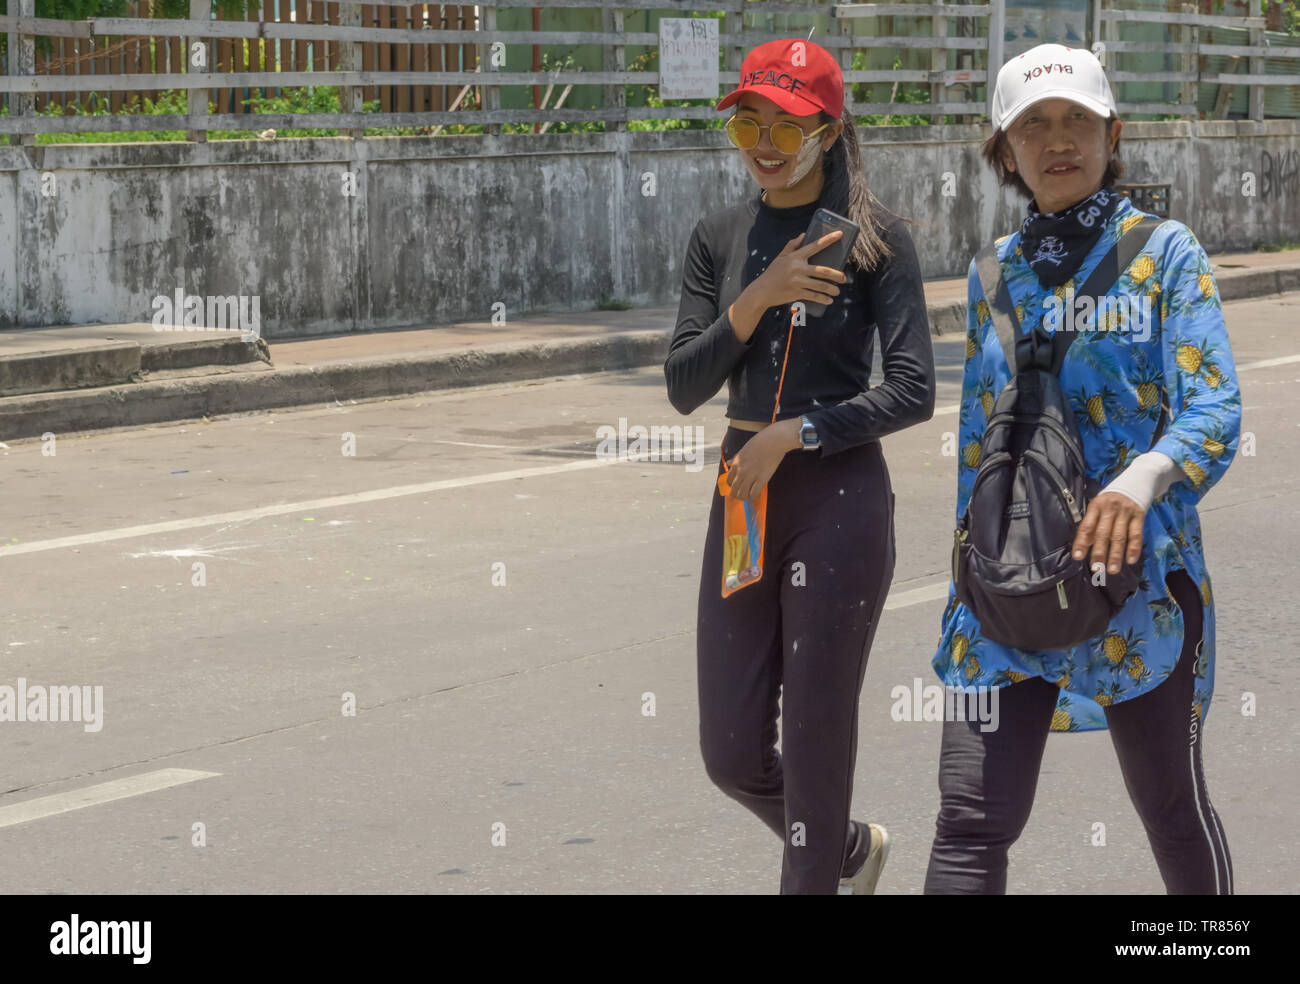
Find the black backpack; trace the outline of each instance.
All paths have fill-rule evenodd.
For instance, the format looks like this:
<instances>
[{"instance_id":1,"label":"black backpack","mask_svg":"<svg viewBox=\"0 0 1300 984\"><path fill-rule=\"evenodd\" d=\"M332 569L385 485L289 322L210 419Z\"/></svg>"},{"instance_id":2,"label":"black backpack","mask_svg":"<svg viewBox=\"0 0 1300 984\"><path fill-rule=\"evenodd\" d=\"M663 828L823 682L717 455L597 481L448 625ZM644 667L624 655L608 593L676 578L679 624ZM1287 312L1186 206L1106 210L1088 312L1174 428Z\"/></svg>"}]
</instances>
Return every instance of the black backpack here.
<instances>
[{"instance_id":1,"label":"black backpack","mask_svg":"<svg viewBox=\"0 0 1300 984\"><path fill-rule=\"evenodd\" d=\"M970 498L954 534L953 571L957 597L979 619L981 634L997 643L1030 651L1067 649L1100 635L1137 589L1140 568L1123 563L1118 574L1101 571L1101 585L1093 585L1091 551L1080 561L1074 560L1070 549L1089 502L1101 491L1100 483L1086 475L1082 445L1071 407L1057 377L1076 332L1062 329L1049 336L1041 328L1023 335L993 244L980 252L975 261L985 299L1009 366L1015 366L1011 380L998 396L980 447L980 458ZM1161 221L1148 215L1123 234L1074 296L1104 295L1133 261ZM1162 391L1161 412L1151 447L1162 433L1167 414Z\"/></svg>"}]
</instances>

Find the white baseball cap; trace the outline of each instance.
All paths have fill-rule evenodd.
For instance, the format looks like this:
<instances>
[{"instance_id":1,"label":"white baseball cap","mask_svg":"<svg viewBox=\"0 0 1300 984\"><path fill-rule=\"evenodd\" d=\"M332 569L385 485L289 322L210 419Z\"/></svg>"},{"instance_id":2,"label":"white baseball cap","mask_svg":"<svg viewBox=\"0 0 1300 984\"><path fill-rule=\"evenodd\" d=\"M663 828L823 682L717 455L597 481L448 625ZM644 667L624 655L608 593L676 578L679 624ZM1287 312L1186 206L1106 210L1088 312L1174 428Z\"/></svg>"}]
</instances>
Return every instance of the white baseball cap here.
<instances>
[{"instance_id":1,"label":"white baseball cap","mask_svg":"<svg viewBox=\"0 0 1300 984\"><path fill-rule=\"evenodd\" d=\"M1060 98L1079 104L1105 118L1117 112L1113 95L1103 68L1091 51L1083 48L1071 48L1058 44L1042 44L1027 51L1003 65L998 73L991 108L990 118L995 130L1003 130L1031 105L1045 99Z\"/></svg>"}]
</instances>

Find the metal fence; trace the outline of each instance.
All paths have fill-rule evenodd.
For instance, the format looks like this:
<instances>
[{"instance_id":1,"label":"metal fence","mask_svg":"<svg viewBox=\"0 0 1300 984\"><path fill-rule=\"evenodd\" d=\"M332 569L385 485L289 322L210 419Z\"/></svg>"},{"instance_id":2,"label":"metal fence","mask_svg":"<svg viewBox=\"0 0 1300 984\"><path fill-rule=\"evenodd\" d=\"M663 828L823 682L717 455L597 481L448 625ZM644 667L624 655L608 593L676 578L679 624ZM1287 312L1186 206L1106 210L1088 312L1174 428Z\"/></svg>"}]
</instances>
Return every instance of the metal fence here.
<instances>
[{"instance_id":1,"label":"metal fence","mask_svg":"<svg viewBox=\"0 0 1300 984\"><path fill-rule=\"evenodd\" d=\"M628 105L626 86L659 86L658 70L627 70L627 48L658 46L658 34L624 30L625 8L608 6L604 0L503 0L478 8L472 56L455 65L372 64L364 56L365 45L465 45L463 29L366 26L362 3L337 2L337 23L213 20L210 0L191 0L190 19L95 18L67 21L34 18L34 0L8 0L11 15L0 17L0 31L8 32L9 76L0 78L10 115L0 118L0 132L23 144L44 133L184 130L190 140L202 142L209 131L275 128L331 128L359 137L365 128L481 124L486 133L499 133L506 123L602 122L615 131L638 119L715 119L712 104ZM795 3L716 0L699 7L685 0L652 0L646 8L681 15L720 14L721 85L724 91L738 83L744 52L764 41L793 35L746 29L744 14L758 11L806 24L824 23L813 39L838 57L848 87L891 87L887 101L853 103L856 114L914 114L965 121L981 118L987 111L989 67L1003 64L1006 0L983 3ZM1172 10L1134 9L1115 0L1092 0L1087 42L1095 46L1121 96L1127 84L1177 86L1177 100L1120 103L1121 114L1197 115L1203 87L1216 86L1214 106L1222 115L1234 91L1247 91L1249 117L1263 119L1265 87L1299 87L1300 75L1271 73L1265 64L1295 65L1300 50L1266 45L1261 0L1234 0L1246 15L1209 15L1190 3L1171 3ZM37 116L35 98L85 90L86 77L36 73L34 39L40 36L81 39L133 36L174 39L188 56L171 71L94 76L94 88L101 93L180 90L209 96L189 99L186 115ZM314 86L339 86L340 113L234 113L218 98L216 112L209 112L210 94ZM506 46L598 45L602 53L601 71L501 71ZM221 72L220 46L239 39L325 45L330 55L307 70L299 62L271 66L250 62ZM599 8L601 31L497 30L497 11L518 8ZM366 93L383 87L446 87L457 94L443 109L386 104L379 112L361 112ZM580 84L601 86L603 106L566 109L551 93ZM1145 53L1181 60L1177 68L1161 71L1122 69L1125 60ZM855 55L904 54L914 68L854 68ZM499 96L508 86L534 90L532 108L502 109ZM1159 41L1130 40L1130 27L1157 25L1168 35ZM1243 32L1241 43L1211 43L1201 35L1216 28ZM929 35L891 33L901 17L915 30L928 23ZM897 99L899 85L929 94L926 102ZM1231 71L1209 70L1210 59L1227 57ZM392 8L425 6L398 2Z\"/></svg>"}]
</instances>

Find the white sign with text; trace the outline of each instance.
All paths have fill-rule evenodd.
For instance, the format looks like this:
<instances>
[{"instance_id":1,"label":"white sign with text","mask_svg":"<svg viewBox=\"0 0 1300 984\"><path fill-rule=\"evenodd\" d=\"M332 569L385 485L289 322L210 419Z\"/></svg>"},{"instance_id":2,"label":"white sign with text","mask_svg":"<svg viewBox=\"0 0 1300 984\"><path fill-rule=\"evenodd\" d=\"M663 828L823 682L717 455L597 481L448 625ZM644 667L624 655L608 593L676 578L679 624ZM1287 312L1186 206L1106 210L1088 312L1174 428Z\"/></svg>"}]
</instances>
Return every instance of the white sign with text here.
<instances>
[{"instance_id":1,"label":"white sign with text","mask_svg":"<svg viewBox=\"0 0 1300 984\"><path fill-rule=\"evenodd\" d=\"M660 78L659 95L663 99L717 98L719 89L719 47L718 20L709 18L664 18L659 21L659 60Z\"/></svg>"}]
</instances>

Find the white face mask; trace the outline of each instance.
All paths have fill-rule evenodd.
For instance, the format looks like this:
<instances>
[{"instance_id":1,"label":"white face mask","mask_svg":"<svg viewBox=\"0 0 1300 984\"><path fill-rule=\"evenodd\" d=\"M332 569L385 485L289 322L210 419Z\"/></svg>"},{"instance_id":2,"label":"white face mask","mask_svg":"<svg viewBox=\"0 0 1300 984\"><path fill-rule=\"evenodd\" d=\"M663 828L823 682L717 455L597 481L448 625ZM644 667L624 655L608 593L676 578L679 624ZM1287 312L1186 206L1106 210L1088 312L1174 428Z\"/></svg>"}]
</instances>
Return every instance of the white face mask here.
<instances>
[{"instance_id":1,"label":"white face mask","mask_svg":"<svg viewBox=\"0 0 1300 984\"><path fill-rule=\"evenodd\" d=\"M796 159L792 174L785 187L787 189L791 188L805 177L811 170L819 155L821 140L821 136L811 139L807 139L801 147Z\"/></svg>"}]
</instances>

